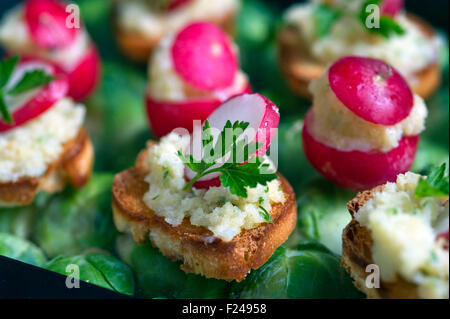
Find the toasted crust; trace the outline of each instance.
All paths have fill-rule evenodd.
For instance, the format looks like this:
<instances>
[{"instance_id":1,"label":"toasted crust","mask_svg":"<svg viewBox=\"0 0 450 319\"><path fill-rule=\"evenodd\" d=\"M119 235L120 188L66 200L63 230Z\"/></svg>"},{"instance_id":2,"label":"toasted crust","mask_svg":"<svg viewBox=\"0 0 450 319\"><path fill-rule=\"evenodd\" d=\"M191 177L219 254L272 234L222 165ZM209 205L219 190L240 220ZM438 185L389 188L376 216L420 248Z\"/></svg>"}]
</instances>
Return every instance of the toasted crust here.
<instances>
[{"instance_id":1,"label":"toasted crust","mask_svg":"<svg viewBox=\"0 0 450 319\"><path fill-rule=\"evenodd\" d=\"M51 164L43 176L34 178L28 177L22 178L16 182L12 182L0 183L0 203L5 206L22 206L31 204L39 191L44 191L52 193L62 190L67 182L71 184L76 188L81 188L86 184L90 177L92 169L94 157L94 150L89 135L85 129L81 128L76 137L66 143L60 158Z\"/></svg>"},{"instance_id":2,"label":"toasted crust","mask_svg":"<svg viewBox=\"0 0 450 319\"><path fill-rule=\"evenodd\" d=\"M380 288L368 288L365 283L366 277L370 274L365 272L367 266L374 263L371 250L373 243L370 231L366 228L361 226L354 217L355 213L371 198L378 192L382 190L384 186L379 186L371 190L359 193L356 198L349 202L347 206L349 211L352 216L352 220L343 231L342 240L343 238L342 264L354 280L354 285L372 299L419 299L418 288L415 284L409 282L399 277L396 282L385 282L381 280L380 284Z\"/></svg>"},{"instance_id":3,"label":"toasted crust","mask_svg":"<svg viewBox=\"0 0 450 319\"><path fill-rule=\"evenodd\" d=\"M131 60L138 63L146 63L148 60L153 50L164 37L167 33L162 33L157 36L151 37L147 35L137 32L125 30L117 23L117 7L115 6L112 13L113 26L117 43L122 53ZM234 34L235 16L235 12L230 12L232 13L224 14L222 18L215 21L211 21L219 26L229 34Z\"/></svg>"},{"instance_id":4,"label":"toasted crust","mask_svg":"<svg viewBox=\"0 0 450 319\"><path fill-rule=\"evenodd\" d=\"M252 269L257 269L267 262L270 257L279 246L284 243L295 227L297 218L297 210L295 196L292 188L287 181L280 174L281 186L287 197L286 203L275 205L270 213L273 219L273 223L265 223L254 229L242 231L229 242L225 242L213 236L211 232L205 228L191 225L187 218L179 227L174 227L165 222L164 218L158 216L144 204L143 198L149 187L144 179L148 172L148 167L145 163L146 151L143 151L138 158L135 167L116 175L113 185L113 206L114 220L118 231L132 233L135 241L141 244L150 238L153 245L159 248L163 255L173 260L183 261L182 269L188 273L201 274L208 278L242 281Z\"/></svg>"},{"instance_id":5,"label":"toasted crust","mask_svg":"<svg viewBox=\"0 0 450 319\"><path fill-rule=\"evenodd\" d=\"M312 96L308 89L309 83L313 80L318 78L325 71L326 66L319 63L310 56L308 49L300 40L295 27L287 26L282 28L278 36L279 58L279 63L289 85L296 94L304 98L311 99ZM424 98L428 98L439 88L441 81L441 71L436 61L414 75L417 80L415 83L410 83L411 88L415 93ZM421 19L413 15L408 14L408 18L418 26L422 30L424 34L431 38L436 34L431 26Z\"/></svg>"}]
</instances>

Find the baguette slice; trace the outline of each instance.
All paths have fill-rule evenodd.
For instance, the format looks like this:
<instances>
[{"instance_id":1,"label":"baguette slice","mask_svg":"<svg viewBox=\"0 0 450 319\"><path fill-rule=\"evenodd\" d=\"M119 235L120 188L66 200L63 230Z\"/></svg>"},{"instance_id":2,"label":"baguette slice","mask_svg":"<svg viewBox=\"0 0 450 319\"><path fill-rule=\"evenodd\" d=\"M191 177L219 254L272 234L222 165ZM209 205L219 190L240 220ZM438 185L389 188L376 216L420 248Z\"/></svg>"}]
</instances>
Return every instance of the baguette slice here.
<instances>
[{"instance_id":1,"label":"baguette slice","mask_svg":"<svg viewBox=\"0 0 450 319\"><path fill-rule=\"evenodd\" d=\"M82 188L88 181L90 177L92 169L94 157L94 150L88 132L82 127L76 137L64 144L64 149L60 157L49 166L45 174L40 177L26 177L22 178L16 182L0 182L0 206L22 206L31 204L39 191L44 191L50 193L61 191L68 182L76 188Z\"/></svg>"},{"instance_id":2,"label":"baguette slice","mask_svg":"<svg viewBox=\"0 0 450 319\"><path fill-rule=\"evenodd\" d=\"M343 231L343 237L342 264L354 280L354 285L371 299L420 299L417 285L409 282L400 277L396 282L386 282L380 281L380 288L368 288L365 283L366 277L370 274L365 272L367 265L374 264L371 250L373 243L371 236L370 230L360 225L354 217L355 213L370 199L374 196L375 193L383 190L384 186L379 186L371 190L359 193L356 198L351 201L347 204L349 212L352 216L352 220Z\"/></svg>"},{"instance_id":3,"label":"baguette slice","mask_svg":"<svg viewBox=\"0 0 450 319\"><path fill-rule=\"evenodd\" d=\"M117 43L122 53L131 60L138 63L146 63L148 60L153 50L167 34L167 31L156 36L150 36L139 32L124 30L119 24L117 20L117 6L113 7L112 15L113 27ZM230 35L234 34L235 18L235 12L231 12L223 15L221 18L216 20L208 19L207 20L219 26Z\"/></svg>"},{"instance_id":4,"label":"baguette slice","mask_svg":"<svg viewBox=\"0 0 450 319\"><path fill-rule=\"evenodd\" d=\"M278 247L285 242L295 227L297 218L297 211L295 195L289 183L280 174L281 186L287 197L286 203L275 205L270 213L273 219L273 223L265 223L251 230L244 230L229 242L225 242L213 236L212 232L203 227L193 226L186 218L179 227L173 227L147 207L143 200L144 194L148 191L149 185L143 180L148 174L148 167L146 163L147 150L143 150L139 156L134 167L116 175L113 185L113 211L115 225L119 231L131 233L136 243L143 243L150 239L153 245L159 249L163 255L175 261L179 260L184 264L180 267L186 272L200 274L208 278L242 281L252 269L256 269L264 265Z\"/></svg>"},{"instance_id":5,"label":"baguette slice","mask_svg":"<svg viewBox=\"0 0 450 319\"><path fill-rule=\"evenodd\" d=\"M287 26L282 28L278 36L279 58L279 63L287 81L294 93L304 98L311 99L312 96L308 88L311 81L321 76L327 66L320 63L310 56L308 47L301 40L295 27ZM441 71L436 61L415 74L416 83L410 84L412 91L425 99L431 96L439 87L441 83ZM408 14L408 19L417 25L422 31L426 35L430 38L435 37L435 32L431 26L421 19L413 15Z\"/></svg>"}]
</instances>

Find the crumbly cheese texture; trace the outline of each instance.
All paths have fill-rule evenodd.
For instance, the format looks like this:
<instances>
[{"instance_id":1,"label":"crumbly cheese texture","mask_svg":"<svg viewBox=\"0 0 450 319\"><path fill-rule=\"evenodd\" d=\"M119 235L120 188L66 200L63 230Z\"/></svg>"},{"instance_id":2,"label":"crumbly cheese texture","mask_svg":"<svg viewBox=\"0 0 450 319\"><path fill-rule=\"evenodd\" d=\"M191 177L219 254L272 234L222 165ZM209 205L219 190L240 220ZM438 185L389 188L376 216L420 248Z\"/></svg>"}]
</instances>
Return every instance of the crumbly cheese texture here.
<instances>
[{"instance_id":1,"label":"crumbly cheese texture","mask_svg":"<svg viewBox=\"0 0 450 319\"><path fill-rule=\"evenodd\" d=\"M190 99L214 98L222 101L226 100L231 96L241 93L248 85L248 78L241 70L237 70L233 84L227 88L215 91L207 92L194 89L188 86L185 82L176 72L172 62L171 50L175 37L174 33L166 37L155 50L150 59L148 71L149 76L148 93L151 98L155 100L177 102L183 101ZM238 48L234 45L234 51L238 56Z\"/></svg>"},{"instance_id":2,"label":"crumbly cheese texture","mask_svg":"<svg viewBox=\"0 0 450 319\"><path fill-rule=\"evenodd\" d=\"M330 87L328 77L328 70L321 77L311 82L309 89L313 95L313 106L314 120L310 126L311 133L320 141L325 144L343 151L352 151L354 150L365 151L379 150L377 151L387 152L398 146L401 139L405 136L414 136L420 134L425 128L425 120L428 114L427 108L423 99L417 95L414 95L414 105L409 116L402 121L395 125L387 126L371 123L359 117L346 107L336 96Z\"/></svg>"},{"instance_id":3,"label":"crumbly cheese texture","mask_svg":"<svg viewBox=\"0 0 450 319\"><path fill-rule=\"evenodd\" d=\"M63 151L63 145L67 142L75 137L82 125L85 115L85 107L79 104L75 104L70 98L64 98L56 103L51 109L35 119L15 129L0 134L0 182L15 182L24 177L39 177L44 174L51 163L58 159Z\"/></svg>"},{"instance_id":4,"label":"crumbly cheese texture","mask_svg":"<svg viewBox=\"0 0 450 319\"><path fill-rule=\"evenodd\" d=\"M0 23L0 43L10 52L27 55L31 53L35 56L37 56L47 60L53 61L61 65L67 70L71 70L78 63L85 53L89 45L89 37L84 29L81 31L73 43L69 47L57 50L48 50L40 48L36 45L34 43L29 32L24 19L23 6L16 6L5 15Z\"/></svg>"},{"instance_id":5,"label":"crumbly cheese texture","mask_svg":"<svg viewBox=\"0 0 450 319\"><path fill-rule=\"evenodd\" d=\"M358 222L370 230L373 241L372 251L374 263L379 266L381 279L386 282L395 282L400 277L417 285L420 298L449 298L449 251L443 248L444 240L436 240L437 235L447 230L449 226L449 209L448 198L444 199L432 197L424 198L416 198L415 192L420 176L411 172L404 175L399 175L396 183L388 183L381 192L376 193L357 213L355 217Z\"/></svg>"},{"instance_id":6,"label":"crumbly cheese texture","mask_svg":"<svg viewBox=\"0 0 450 319\"><path fill-rule=\"evenodd\" d=\"M239 0L222 0L218 1L204 0L195 0L176 10L169 12L160 12L153 10L146 4L146 0L122 0L118 2L118 22L121 27L130 32L138 32L150 38L158 38L167 33L176 31L193 21L202 21L207 20L213 22L217 22L230 15L234 15L239 7Z\"/></svg>"},{"instance_id":7,"label":"crumbly cheese texture","mask_svg":"<svg viewBox=\"0 0 450 319\"><path fill-rule=\"evenodd\" d=\"M186 185L184 164L177 155L177 151L185 149L189 146L190 141L189 136L182 137L173 133L163 138L159 144L149 149L148 160L150 172L145 181L150 185L149 190L144 197L145 204L158 215L164 217L166 222L176 227L187 217L192 225L204 227L210 230L215 236L225 241L230 241L243 230L255 228L266 221L261 215L259 206L263 207L270 213L274 204L286 202L286 198L279 180L273 180L266 186L259 185L254 188L248 188L248 198L242 198L231 194L228 188L220 187L212 187L207 190L202 190L194 188L190 191L183 191L183 187Z\"/></svg>"},{"instance_id":8,"label":"crumbly cheese texture","mask_svg":"<svg viewBox=\"0 0 450 319\"><path fill-rule=\"evenodd\" d=\"M414 73L422 70L437 60L439 46L442 41L437 37L429 38L413 23L407 17L403 12L394 19L402 26L406 33L402 35L393 35L387 39L369 32L364 28L357 14L361 5L361 1L351 1L352 8L345 7L342 11L353 14L344 15L337 20L327 35L320 37L314 12L317 6L317 2L327 2L322 0L311 3L295 5L286 12L285 19L286 23L296 27L302 40L309 49L311 56L326 66L344 56L354 55L365 56L381 59L392 65L411 82L416 81ZM343 6L350 1L341 1Z\"/></svg>"}]
</instances>

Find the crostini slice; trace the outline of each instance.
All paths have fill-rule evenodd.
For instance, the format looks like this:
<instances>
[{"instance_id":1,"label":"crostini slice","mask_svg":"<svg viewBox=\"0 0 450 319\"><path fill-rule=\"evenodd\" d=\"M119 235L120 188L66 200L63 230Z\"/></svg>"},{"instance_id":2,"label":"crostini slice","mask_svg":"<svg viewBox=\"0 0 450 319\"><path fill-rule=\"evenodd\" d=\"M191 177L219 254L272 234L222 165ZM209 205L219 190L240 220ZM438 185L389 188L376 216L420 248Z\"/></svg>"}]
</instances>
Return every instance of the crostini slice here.
<instances>
[{"instance_id":1,"label":"crostini slice","mask_svg":"<svg viewBox=\"0 0 450 319\"><path fill-rule=\"evenodd\" d=\"M193 226L186 218L179 227L174 227L166 222L163 217L160 217L145 204L143 197L150 187L145 180L150 171L146 160L148 149L155 144L150 142L147 149L140 153L134 167L115 176L113 187L113 207L114 221L119 231L131 233L137 243L143 243L150 239L153 245L159 249L163 255L173 260L181 261L183 270L188 273L200 274L208 278L242 281L251 270L261 267L270 257L279 246L284 243L295 227L297 218L297 210L294 190L282 175L278 174L282 189L286 197L286 202L274 205L270 213L273 223L264 223L251 230L244 230L228 242L213 237L213 233L203 227Z\"/></svg>"},{"instance_id":2,"label":"crostini slice","mask_svg":"<svg viewBox=\"0 0 450 319\"><path fill-rule=\"evenodd\" d=\"M43 176L37 177L25 177L13 182L0 182L0 206L24 206L32 203L37 193L41 191L52 193L60 191L69 183L76 188L82 188L88 181L91 175L94 158L94 151L92 143L87 131L82 127L74 138L65 143L63 147L63 151L58 159L49 165L47 170Z\"/></svg>"}]
</instances>

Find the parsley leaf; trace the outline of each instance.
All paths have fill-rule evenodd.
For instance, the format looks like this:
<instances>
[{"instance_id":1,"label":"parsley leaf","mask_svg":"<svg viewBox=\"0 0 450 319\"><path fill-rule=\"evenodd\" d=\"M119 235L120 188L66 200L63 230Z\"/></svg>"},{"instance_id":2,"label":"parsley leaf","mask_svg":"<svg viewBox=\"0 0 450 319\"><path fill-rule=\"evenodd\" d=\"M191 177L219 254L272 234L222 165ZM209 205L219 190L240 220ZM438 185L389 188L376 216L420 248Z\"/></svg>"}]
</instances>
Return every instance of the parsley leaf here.
<instances>
[{"instance_id":1,"label":"parsley leaf","mask_svg":"<svg viewBox=\"0 0 450 319\"><path fill-rule=\"evenodd\" d=\"M368 10L368 6L375 5L380 7L381 3L381 0L367 0L362 7L360 18L362 23L366 30L373 33L378 34L386 38L390 37L392 34L396 34L400 35L405 34L405 30L395 21L395 19L388 15L383 15L378 19L380 19L379 23L379 27L369 27L367 24L367 20L372 13L371 10Z\"/></svg>"},{"instance_id":2,"label":"parsley leaf","mask_svg":"<svg viewBox=\"0 0 450 319\"><path fill-rule=\"evenodd\" d=\"M449 197L449 177L445 162L438 168L432 169L428 177L420 179L417 187L415 195L419 198L430 197Z\"/></svg>"},{"instance_id":3,"label":"parsley leaf","mask_svg":"<svg viewBox=\"0 0 450 319\"><path fill-rule=\"evenodd\" d=\"M231 193L241 197L247 197L247 192L246 187L256 187L257 184L266 185L270 181L277 178L276 174L272 172L266 173L268 169L269 164L263 164L259 157L254 157L255 153L263 144L254 142L246 143L245 139L239 139L250 123L237 121L233 124L228 120L218 137L215 146L214 144L209 123L207 120L202 129L203 158L199 161L195 161L192 155L185 155L178 151L177 155L191 170L197 173L195 177L185 186L185 190L189 189L197 181L203 177L213 173L221 173L220 178L221 182L224 187L229 187ZM225 158L226 155L230 155L222 166L217 167L216 163L221 159ZM260 173L264 170L264 174Z\"/></svg>"},{"instance_id":4,"label":"parsley leaf","mask_svg":"<svg viewBox=\"0 0 450 319\"><path fill-rule=\"evenodd\" d=\"M3 95L3 93L0 89L0 114L2 118L3 121L8 124L14 124L14 122L10 113L5 103Z\"/></svg>"},{"instance_id":5,"label":"parsley leaf","mask_svg":"<svg viewBox=\"0 0 450 319\"><path fill-rule=\"evenodd\" d=\"M4 87L7 83L11 76L19 60L19 56L16 56L0 61L0 89Z\"/></svg>"},{"instance_id":6,"label":"parsley leaf","mask_svg":"<svg viewBox=\"0 0 450 319\"><path fill-rule=\"evenodd\" d=\"M334 9L329 6L321 4L315 7L313 13L316 22L317 28L317 32L319 37L323 37L327 35L330 31L334 23L338 20L340 16L340 12Z\"/></svg>"},{"instance_id":7,"label":"parsley leaf","mask_svg":"<svg viewBox=\"0 0 450 319\"><path fill-rule=\"evenodd\" d=\"M263 206L259 206L260 212L259 212L262 217L263 217L266 222L271 223L272 223L273 220L272 220L271 216Z\"/></svg>"},{"instance_id":8,"label":"parsley leaf","mask_svg":"<svg viewBox=\"0 0 450 319\"><path fill-rule=\"evenodd\" d=\"M54 78L50 75L48 75L45 71L40 69L35 69L37 70L30 71L24 74L24 75L15 86L15 87L8 91L8 94L13 95L17 95L25 92L45 85L51 82Z\"/></svg>"}]
</instances>

